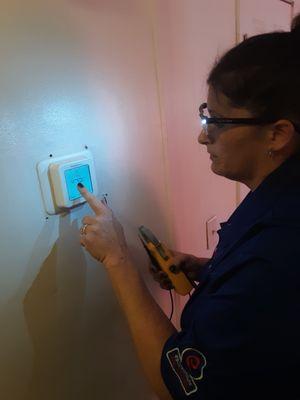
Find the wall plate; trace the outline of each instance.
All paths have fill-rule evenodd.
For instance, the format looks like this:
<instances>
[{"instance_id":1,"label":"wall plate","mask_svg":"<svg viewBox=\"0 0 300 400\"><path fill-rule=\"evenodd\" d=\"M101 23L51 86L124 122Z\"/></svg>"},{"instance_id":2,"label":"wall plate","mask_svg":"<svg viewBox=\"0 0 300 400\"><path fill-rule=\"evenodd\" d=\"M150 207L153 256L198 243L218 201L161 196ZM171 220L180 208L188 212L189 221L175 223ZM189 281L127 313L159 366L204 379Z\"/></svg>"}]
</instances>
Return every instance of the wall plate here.
<instances>
[{"instance_id":1,"label":"wall plate","mask_svg":"<svg viewBox=\"0 0 300 400\"><path fill-rule=\"evenodd\" d=\"M76 169L80 171L80 167L83 165L88 165L90 173L92 192L96 196L98 192L93 157L90 151L86 150L81 152L59 157L51 157L38 163L37 166L37 171L44 204L47 214L52 215L58 214L63 212L85 202L85 201L82 197L73 199L68 191L67 176L63 173Z\"/></svg>"},{"instance_id":2,"label":"wall plate","mask_svg":"<svg viewBox=\"0 0 300 400\"><path fill-rule=\"evenodd\" d=\"M218 242L218 235L217 231L219 228L219 224L216 216L215 216L211 218L206 222L207 245L207 249L210 250L215 248Z\"/></svg>"}]
</instances>

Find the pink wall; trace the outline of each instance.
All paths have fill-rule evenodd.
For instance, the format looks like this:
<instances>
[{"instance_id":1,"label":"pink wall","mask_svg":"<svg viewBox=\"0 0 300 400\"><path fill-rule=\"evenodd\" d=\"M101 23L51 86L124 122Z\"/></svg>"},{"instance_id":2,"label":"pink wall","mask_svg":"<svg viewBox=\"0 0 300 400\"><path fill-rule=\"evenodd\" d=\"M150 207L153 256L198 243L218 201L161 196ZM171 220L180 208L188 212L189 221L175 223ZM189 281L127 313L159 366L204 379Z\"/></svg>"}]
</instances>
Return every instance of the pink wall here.
<instances>
[{"instance_id":1,"label":"pink wall","mask_svg":"<svg viewBox=\"0 0 300 400\"><path fill-rule=\"evenodd\" d=\"M175 235L175 245L178 249L205 257L212 254L213 249L206 250L206 221L214 215L218 217L219 222L226 220L235 207L235 183L226 180L213 174L210 169L210 161L205 147L198 144L197 139L200 129L198 115L198 107L206 98L206 77L217 56L221 54L235 43L235 13L233 0L219 1L215 0L205 3L205 13L201 2L192 0L182 2L177 0L163 2L157 1L157 37L159 72L161 84L161 92L164 115L169 167L169 181L172 204L173 220L173 227Z\"/></svg>"}]
</instances>

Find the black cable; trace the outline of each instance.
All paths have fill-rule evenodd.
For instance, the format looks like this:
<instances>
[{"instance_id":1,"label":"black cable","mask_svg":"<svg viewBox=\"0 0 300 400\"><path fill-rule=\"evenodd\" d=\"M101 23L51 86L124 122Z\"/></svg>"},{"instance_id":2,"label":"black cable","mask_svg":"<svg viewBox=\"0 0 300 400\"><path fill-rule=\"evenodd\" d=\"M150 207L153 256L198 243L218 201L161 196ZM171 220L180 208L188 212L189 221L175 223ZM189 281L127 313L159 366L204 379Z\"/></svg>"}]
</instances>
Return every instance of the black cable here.
<instances>
[{"instance_id":1,"label":"black cable","mask_svg":"<svg viewBox=\"0 0 300 400\"><path fill-rule=\"evenodd\" d=\"M174 301L173 297L172 290L169 290L171 302L171 313L169 319L171 322L174 312ZM194 288L195 289L196 289L198 285L193 282L192 284ZM191 293L188 293L189 298L192 298ZM194 291L193 289L192 291Z\"/></svg>"},{"instance_id":2,"label":"black cable","mask_svg":"<svg viewBox=\"0 0 300 400\"><path fill-rule=\"evenodd\" d=\"M171 321L173 316L174 310L174 301L173 297L172 290L169 290L171 302L171 313L169 319Z\"/></svg>"}]
</instances>

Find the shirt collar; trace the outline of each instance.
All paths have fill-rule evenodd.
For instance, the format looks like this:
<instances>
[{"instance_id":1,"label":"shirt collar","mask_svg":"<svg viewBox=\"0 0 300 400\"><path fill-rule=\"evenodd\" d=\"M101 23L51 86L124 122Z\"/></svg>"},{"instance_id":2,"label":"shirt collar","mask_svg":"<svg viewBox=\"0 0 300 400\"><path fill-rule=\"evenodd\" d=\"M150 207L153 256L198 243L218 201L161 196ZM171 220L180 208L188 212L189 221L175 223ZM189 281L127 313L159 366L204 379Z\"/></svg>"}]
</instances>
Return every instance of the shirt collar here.
<instances>
[{"instance_id":1,"label":"shirt collar","mask_svg":"<svg viewBox=\"0 0 300 400\"><path fill-rule=\"evenodd\" d=\"M214 254L214 259L219 260L225 256L235 245L253 226L258 224L262 225L287 224L291 224L300 226L300 206L298 216L293 212L288 223L287 218L291 214L291 210L286 210L286 206L284 202L280 202L281 198L285 196L283 200L292 193L292 197L295 204L295 192L298 193L296 200L298 201L300 194L300 156L298 155L289 158L270 174L265 179L255 191L250 192L230 217L226 223L221 223L221 228L218 232L219 238L219 242Z\"/></svg>"},{"instance_id":2,"label":"shirt collar","mask_svg":"<svg viewBox=\"0 0 300 400\"><path fill-rule=\"evenodd\" d=\"M300 155L298 154L292 156L283 162L280 166L267 176L261 184L257 187L255 191L249 193L240 205L236 209L227 222L229 225L236 224L248 225L253 223L271 210L276 201L277 203L283 194L292 191L300 192Z\"/></svg>"}]
</instances>

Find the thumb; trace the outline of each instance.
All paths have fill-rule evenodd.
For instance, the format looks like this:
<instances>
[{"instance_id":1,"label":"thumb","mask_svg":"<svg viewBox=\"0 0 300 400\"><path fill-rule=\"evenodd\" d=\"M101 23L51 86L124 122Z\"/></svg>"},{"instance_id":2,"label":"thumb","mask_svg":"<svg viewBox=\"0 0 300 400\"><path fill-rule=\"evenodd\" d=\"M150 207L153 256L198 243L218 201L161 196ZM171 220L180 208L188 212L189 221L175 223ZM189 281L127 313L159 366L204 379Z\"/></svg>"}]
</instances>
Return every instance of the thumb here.
<instances>
[{"instance_id":1,"label":"thumb","mask_svg":"<svg viewBox=\"0 0 300 400\"><path fill-rule=\"evenodd\" d=\"M182 254L175 255L177 254L173 252L172 252L174 255L172 261L172 263L174 267L172 271L175 274L185 270L186 262L186 256Z\"/></svg>"}]
</instances>

